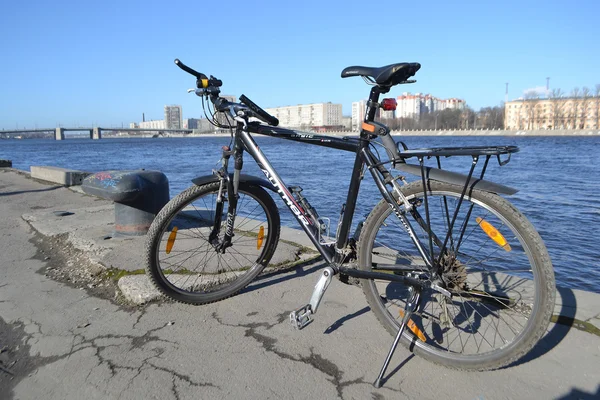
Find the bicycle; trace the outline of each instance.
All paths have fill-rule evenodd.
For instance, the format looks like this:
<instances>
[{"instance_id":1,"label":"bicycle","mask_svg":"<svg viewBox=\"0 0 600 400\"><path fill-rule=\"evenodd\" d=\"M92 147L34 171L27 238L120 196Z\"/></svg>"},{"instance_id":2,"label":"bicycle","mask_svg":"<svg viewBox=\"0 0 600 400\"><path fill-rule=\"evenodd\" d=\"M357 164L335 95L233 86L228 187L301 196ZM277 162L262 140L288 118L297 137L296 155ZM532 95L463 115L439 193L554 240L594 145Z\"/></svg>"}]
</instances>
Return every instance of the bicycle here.
<instances>
[{"instance_id":1,"label":"bicycle","mask_svg":"<svg viewBox=\"0 0 600 400\"><path fill-rule=\"evenodd\" d=\"M147 272L154 285L166 296L183 303L204 304L221 300L239 292L260 274L274 255L280 235L279 209L267 191L276 193L292 213L326 263L308 304L290 313L290 322L299 330L310 323L333 276L337 275L342 282L361 286L370 307L382 325L395 337L374 386L379 387L399 340L415 353L435 363L466 370L491 370L509 365L531 350L547 329L554 306L555 284L551 261L542 239L528 220L500 194L511 195L517 190L483 179L490 159L495 156L500 166L507 164L512 154L520 150L515 146L456 147L409 150L402 142L394 141L387 126L375 121L377 109L391 110L396 108L395 99L378 99L395 85L416 82L410 79L421 68L419 63L400 63L378 68L350 67L343 70L342 77L361 76L371 87L366 115L358 138L321 135L278 127L279 121L243 95L238 104L219 97L222 80L195 71L176 59L175 63L182 69L196 77L196 94L214 108L214 115L224 112L235 126L214 120L216 125L232 129L231 146L222 147L221 168L193 180L194 185L173 198L157 215L148 233L147 248ZM286 185L253 139L251 132L355 153L355 160L346 200L343 205L334 240L328 237L328 224L301 193L303 189ZM382 197L365 220L359 223L354 234L350 234L359 188L366 171L370 173ZM443 170L441 159L460 156L471 158L468 175ZM251 155L267 179L242 174L244 152ZM381 160L375 145L383 146L389 160ZM410 183L400 174L406 172L419 178ZM234 163L233 174L228 169L231 156ZM427 166L426 160L435 160L435 167ZM484 163L475 174L480 159Z\"/></svg>"}]
</instances>

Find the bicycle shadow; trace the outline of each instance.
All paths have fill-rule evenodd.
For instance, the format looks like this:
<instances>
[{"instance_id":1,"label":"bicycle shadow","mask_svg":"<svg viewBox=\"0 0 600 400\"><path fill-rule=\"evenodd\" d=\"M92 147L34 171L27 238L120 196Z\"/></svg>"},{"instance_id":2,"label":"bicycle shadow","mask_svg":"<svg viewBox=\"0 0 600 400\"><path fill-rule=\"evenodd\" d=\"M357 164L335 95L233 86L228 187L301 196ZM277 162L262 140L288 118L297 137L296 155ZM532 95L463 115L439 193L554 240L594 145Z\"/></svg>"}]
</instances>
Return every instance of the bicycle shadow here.
<instances>
[{"instance_id":1,"label":"bicycle shadow","mask_svg":"<svg viewBox=\"0 0 600 400\"><path fill-rule=\"evenodd\" d=\"M242 290L239 294L249 293L261 289L300 277L306 276L324 268L326 265L322 258L315 260L309 260L303 263L296 265L293 267L264 273L258 276L252 283ZM277 279L276 277L280 275L283 275ZM291 274L289 273L293 271L296 273Z\"/></svg>"},{"instance_id":2,"label":"bicycle shadow","mask_svg":"<svg viewBox=\"0 0 600 400\"><path fill-rule=\"evenodd\" d=\"M561 397L557 397L557 400L592 400L600 398L600 384L595 393L587 392L574 388L572 388L570 392Z\"/></svg>"},{"instance_id":3,"label":"bicycle shadow","mask_svg":"<svg viewBox=\"0 0 600 400\"><path fill-rule=\"evenodd\" d=\"M520 359L511 364L505 368L523 364L543 356L564 340L573 326L577 310L577 301L573 290L567 288L557 287L557 298L560 296L561 309L553 315L555 322L545 334L532 349L532 350Z\"/></svg>"},{"instance_id":4,"label":"bicycle shadow","mask_svg":"<svg viewBox=\"0 0 600 400\"><path fill-rule=\"evenodd\" d=\"M324 331L324 334L329 334L340 328L344 323L345 322L362 315L370 311L370 308L371 307L367 306L351 314L349 314L337 320Z\"/></svg>"},{"instance_id":5,"label":"bicycle shadow","mask_svg":"<svg viewBox=\"0 0 600 400\"><path fill-rule=\"evenodd\" d=\"M574 323L577 310L577 302L574 292L570 289L558 287L557 291L558 303L561 309L553 316L553 321L546 333L534 347L523 357L504 368L523 364L543 356L565 339ZM521 293L525 294L529 286L529 279L511 276L501 273L488 273L480 273L481 285L485 291L499 298L504 297L508 299L513 297L513 293ZM475 334L488 325L482 325L482 320L498 311L488 304L483 307L476 307L481 301L475 301L467 307L463 306L460 312L451 314L452 325L457 329L466 334ZM404 285L389 283L381 297L384 302L400 302L400 307L409 294ZM441 345L444 341L445 331L439 324L431 323L425 333L432 341L432 345L436 343ZM421 315L417 314L413 315L412 320L418 326L423 327L427 326L427 320L433 320L434 315L426 315L424 310ZM435 298L429 294L425 294L422 299L425 303L437 302ZM413 351L417 339L408 348ZM386 376L386 380L393 376L394 371ZM503 309L503 305L499 303L499 309ZM463 304L472 303L467 300ZM504 287L505 291L498 289Z\"/></svg>"}]
</instances>

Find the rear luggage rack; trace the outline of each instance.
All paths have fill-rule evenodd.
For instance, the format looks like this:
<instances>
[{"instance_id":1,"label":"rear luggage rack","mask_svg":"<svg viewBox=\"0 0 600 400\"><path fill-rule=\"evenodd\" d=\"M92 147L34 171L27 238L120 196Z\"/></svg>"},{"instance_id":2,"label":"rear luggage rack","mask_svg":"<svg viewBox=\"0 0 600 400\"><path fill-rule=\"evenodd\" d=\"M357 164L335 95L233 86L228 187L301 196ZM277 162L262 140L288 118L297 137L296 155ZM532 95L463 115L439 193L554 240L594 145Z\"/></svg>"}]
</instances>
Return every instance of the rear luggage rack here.
<instances>
[{"instance_id":1,"label":"rear luggage rack","mask_svg":"<svg viewBox=\"0 0 600 400\"><path fill-rule=\"evenodd\" d=\"M500 165L506 165L510 160L510 155L519 151L518 146L473 146L471 147L452 147L436 148L414 149L399 151L398 153L400 160L414 157L421 158L441 157L464 156L470 156L474 157L483 156L497 156ZM508 154L508 158L505 160L500 160L500 155L505 155ZM398 159L393 159L392 162L398 162Z\"/></svg>"}]
</instances>

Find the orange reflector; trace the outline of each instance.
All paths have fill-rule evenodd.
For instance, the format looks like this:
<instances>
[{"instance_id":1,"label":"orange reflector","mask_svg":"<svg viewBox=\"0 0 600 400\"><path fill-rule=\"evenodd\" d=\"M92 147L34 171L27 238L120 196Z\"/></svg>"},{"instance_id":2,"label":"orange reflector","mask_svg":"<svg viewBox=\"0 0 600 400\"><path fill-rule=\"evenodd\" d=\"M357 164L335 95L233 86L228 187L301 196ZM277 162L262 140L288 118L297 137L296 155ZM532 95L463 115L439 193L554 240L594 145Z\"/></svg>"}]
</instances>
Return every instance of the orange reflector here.
<instances>
[{"instance_id":1,"label":"orange reflector","mask_svg":"<svg viewBox=\"0 0 600 400\"><path fill-rule=\"evenodd\" d=\"M511 247L506 240L502 234L493 226L489 223L483 219L477 216L476 221L484 232L495 242L505 250L508 252L511 251Z\"/></svg>"},{"instance_id":2,"label":"orange reflector","mask_svg":"<svg viewBox=\"0 0 600 400\"><path fill-rule=\"evenodd\" d=\"M264 238L264 226L260 226L257 239L257 250L259 250L262 246Z\"/></svg>"},{"instance_id":3,"label":"orange reflector","mask_svg":"<svg viewBox=\"0 0 600 400\"><path fill-rule=\"evenodd\" d=\"M421 341L425 342L426 338L422 331L418 328L414 322L410 319L407 324L407 326ZM405 317L404 316L404 311L400 308L399 313L401 318Z\"/></svg>"},{"instance_id":4,"label":"orange reflector","mask_svg":"<svg viewBox=\"0 0 600 400\"><path fill-rule=\"evenodd\" d=\"M363 122L362 125L362 129L364 130L372 133L375 132L376 127L373 125L366 123Z\"/></svg>"},{"instance_id":5,"label":"orange reflector","mask_svg":"<svg viewBox=\"0 0 600 400\"><path fill-rule=\"evenodd\" d=\"M177 234L178 227L174 227L169 236L166 247L166 252L168 255L171 251L175 241Z\"/></svg>"}]
</instances>

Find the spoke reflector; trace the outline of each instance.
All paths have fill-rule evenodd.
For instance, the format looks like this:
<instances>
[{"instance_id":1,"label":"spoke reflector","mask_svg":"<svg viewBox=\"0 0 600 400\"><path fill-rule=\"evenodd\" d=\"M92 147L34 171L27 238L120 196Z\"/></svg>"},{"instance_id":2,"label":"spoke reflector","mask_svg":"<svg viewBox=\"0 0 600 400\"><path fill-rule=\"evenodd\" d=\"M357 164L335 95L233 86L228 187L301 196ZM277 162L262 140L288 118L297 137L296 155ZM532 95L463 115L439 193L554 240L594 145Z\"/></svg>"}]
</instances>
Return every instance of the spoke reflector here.
<instances>
[{"instance_id":1,"label":"spoke reflector","mask_svg":"<svg viewBox=\"0 0 600 400\"><path fill-rule=\"evenodd\" d=\"M426 338L422 331L415 324L412 319L409 319L407 326L421 341L426 342ZM399 313L401 318L405 317L404 316L404 311L400 308Z\"/></svg>"},{"instance_id":2,"label":"spoke reflector","mask_svg":"<svg viewBox=\"0 0 600 400\"><path fill-rule=\"evenodd\" d=\"M166 246L166 252L168 255L171 251L175 241L177 234L178 227L174 227L169 236Z\"/></svg>"},{"instance_id":3,"label":"spoke reflector","mask_svg":"<svg viewBox=\"0 0 600 400\"><path fill-rule=\"evenodd\" d=\"M257 250L258 250L262 247L264 238L264 226L260 226L257 239Z\"/></svg>"},{"instance_id":4,"label":"spoke reflector","mask_svg":"<svg viewBox=\"0 0 600 400\"><path fill-rule=\"evenodd\" d=\"M511 251L511 247L506 240L502 234L493 226L489 223L483 219L477 216L476 221L484 232L495 242L505 250L508 252Z\"/></svg>"}]
</instances>

